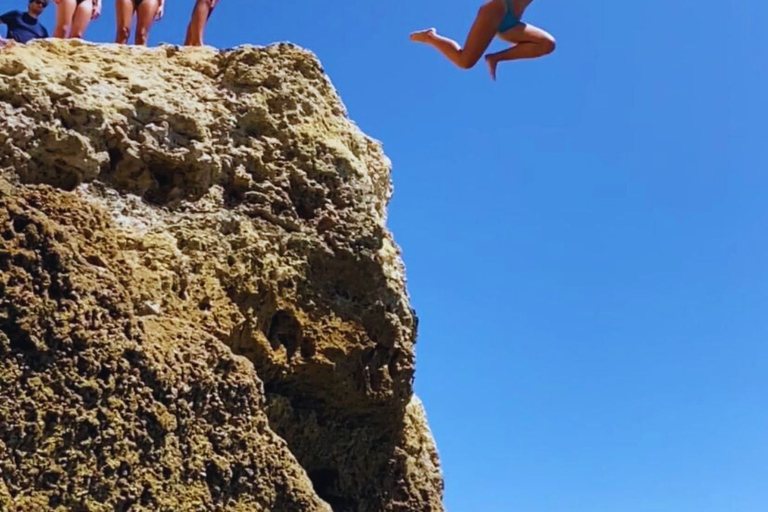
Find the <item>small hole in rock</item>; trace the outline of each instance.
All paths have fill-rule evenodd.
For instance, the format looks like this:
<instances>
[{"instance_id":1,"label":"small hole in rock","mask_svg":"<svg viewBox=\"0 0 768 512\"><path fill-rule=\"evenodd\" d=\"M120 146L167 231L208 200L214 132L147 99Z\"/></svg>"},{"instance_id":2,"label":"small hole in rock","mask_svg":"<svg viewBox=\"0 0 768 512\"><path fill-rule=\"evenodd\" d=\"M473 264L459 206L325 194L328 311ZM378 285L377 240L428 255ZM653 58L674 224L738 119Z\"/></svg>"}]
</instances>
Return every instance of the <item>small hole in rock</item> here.
<instances>
[{"instance_id":1,"label":"small hole in rock","mask_svg":"<svg viewBox=\"0 0 768 512\"><path fill-rule=\"evenodd\" d=\"M299 348L302 337L302 331L301 326L297 319L291 314L285 311L278 311L272 318L267 334L267 338L275 349L280 345L285 346L289 356L293 356Z\"/></svg>"}]
</instances>

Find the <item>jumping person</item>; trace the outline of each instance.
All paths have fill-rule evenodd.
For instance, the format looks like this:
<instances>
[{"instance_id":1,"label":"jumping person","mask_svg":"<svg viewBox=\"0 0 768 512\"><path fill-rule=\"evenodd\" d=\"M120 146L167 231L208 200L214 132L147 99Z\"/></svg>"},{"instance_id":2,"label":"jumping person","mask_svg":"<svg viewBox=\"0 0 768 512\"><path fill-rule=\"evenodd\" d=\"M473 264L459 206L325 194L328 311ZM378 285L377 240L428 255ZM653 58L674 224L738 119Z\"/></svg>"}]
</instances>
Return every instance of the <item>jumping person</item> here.
<instances>
[{"instance_id":1,"label":"jumping person","mask_svg":"<svg viewBox=\"0 0 768 512\"><path fill-rule=\"evenodd\" d=\"M8 27L6 36L8 40L22 43L26 43L32 39L49 37L47 29L40 23L39 18L48 4L48 0L30 0L28 6L27 12L13 11L8 12L0 16L0 24L4 24ZM6 40L0 37L0 47L4 45Z\"/></svg>"},{"instance_id":2,"label":"jumping person","mask_svg":"<svg viewBox=\"0 0 768 512\"><path fill-rule=\"evenodd\" d=\"M164 0L116 0L117 26L116 43L121 44L127 44L130 37L132 21L135 13L137 18L135 40L135 45L146 45L149 31L154 21L162 19L164 11Z\"/></svg>"},{"instance_id":3,"label":"jumping person","mask_svg":"<svg viewBox=\"0 0 768 512\"><path fill-rule=\"evenodd\" d=\"M57 5L57 13L56 26L53 36L59 38L83 38L87 27L91 21L97 19L101 13L101 0L53 0Z\"/></svg>"},{"instance_id":4,"label":"jumping person","mask_svg":"<svg viewBox=\"0 0 768 512\"><path fill-rule=\"evenodd\" d=\"M211 15L219 0L197 0L193 9L192 17L187 29L185 44L187 46L202 46L204 33L207 22Z\"/></svg>"},{"instance_id":5,"label":"jumping person","mask_svg":"<svg viewBox=\"0 0 768 512\"><path fill-rule=\"evenodd\" d=\"M522 15L533 0L490 0L482 6L462 48L454 41L439 35L434 28L414 32L409 36L412 41L428 44L439 51L459 68L466 69L472 68L484 54L495 36L514 45L511 48L484 56L492 78L496 80L496 68L499 62L511 60L537 58L551 53L555 48L555 40L552 35L541 29L521 21Z\"/></svg>"}]
</instances>

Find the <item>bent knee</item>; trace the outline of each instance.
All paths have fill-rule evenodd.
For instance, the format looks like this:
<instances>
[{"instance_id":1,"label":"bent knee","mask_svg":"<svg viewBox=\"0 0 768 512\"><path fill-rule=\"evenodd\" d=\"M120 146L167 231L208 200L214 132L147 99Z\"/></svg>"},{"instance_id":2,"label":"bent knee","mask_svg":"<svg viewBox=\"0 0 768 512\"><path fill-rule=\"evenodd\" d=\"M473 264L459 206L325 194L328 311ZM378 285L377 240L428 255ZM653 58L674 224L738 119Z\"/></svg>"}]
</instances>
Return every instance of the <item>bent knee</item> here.
<instances>
[{"instance_id":1,"label":"bent knee","mask_svg":"<svg viewBox=\"0 0 768 512\"><path fill-rule=\"evenodd\" d=\"M455 63L459 68L464 70L468 70L474 67L480 59L480 57L474 58L476 57L464 55Z\"/></svg>"},{"instance_id":2,"label":"bent knee","mask_svg":"<svg viewBox=\"0 0 768 512\"><path fill-rule=\"evenodd\" d=\"M542 43L545 53L545 54L549 54L555 51L556 47L556 40L552 37L545 39Z\"/></svg>"}]
</instances>

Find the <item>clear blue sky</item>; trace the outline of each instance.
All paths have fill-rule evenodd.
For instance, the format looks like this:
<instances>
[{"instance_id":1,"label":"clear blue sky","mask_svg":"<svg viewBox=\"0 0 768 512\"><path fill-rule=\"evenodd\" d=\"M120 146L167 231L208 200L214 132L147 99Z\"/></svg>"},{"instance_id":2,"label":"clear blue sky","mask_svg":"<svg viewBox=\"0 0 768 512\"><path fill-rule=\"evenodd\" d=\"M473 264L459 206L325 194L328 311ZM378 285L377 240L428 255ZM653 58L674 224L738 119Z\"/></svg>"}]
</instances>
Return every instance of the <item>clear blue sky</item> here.
<instances>
[{"instance_id":1,"label":"clear blue sky","mask_svg":"<svg viewBox=\"0 0 768 512\"><path fill-rule=\"evenodd\" d=\"M462 41L480 3L467 0L433 0L274 2L223 0L210 22L207 41L220 47L290 40L317 52L359 126L383 143L394 165L395 190L389 224L404 252L412 298L421 320L416 387L425 402L445 469L447 508L452 512L763 512L768 510L768 147L765 130L768 113L768 8L765 3L698 0L624 2L612 0L585 2L535 0L525 18L556 35L559 47L553 56L534 62L501 64L498 83L490 83L482 66L467 72L454 69L433 50L407 42L410 30L431 26ZM153 31L150 43L182 41L192 2L168 0L167 16ZM105 42L113 37L113 4L107 1L103 18L92 25L88 36ZM52 26L52 9L43 18Z\"/></svg>"}]
</instances>

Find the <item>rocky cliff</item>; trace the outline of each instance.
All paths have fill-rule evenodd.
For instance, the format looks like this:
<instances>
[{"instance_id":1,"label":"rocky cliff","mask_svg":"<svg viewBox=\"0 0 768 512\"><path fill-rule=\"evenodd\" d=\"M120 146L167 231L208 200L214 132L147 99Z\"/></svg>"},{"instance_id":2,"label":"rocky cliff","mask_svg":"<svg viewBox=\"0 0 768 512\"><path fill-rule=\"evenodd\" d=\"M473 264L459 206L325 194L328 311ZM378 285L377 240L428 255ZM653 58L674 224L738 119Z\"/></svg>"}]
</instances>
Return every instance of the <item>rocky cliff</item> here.
<instances>
[{"instance_id":1,"label":"rocky cliff","mask_svg":"<svg viewBox=\"0 0 768 512\"><path fill-rule=\"evenodd\" d=\"M416 319L409 305L400 253L384 223L390 191L389 163L378 144L356 128L314 55L290 45L222 51L168 47L152 49L42 41L0 52L0 510L135 511L441 511L442 481L437 454L421 404L412 392Z\"/></svg>"}]
</instances>

